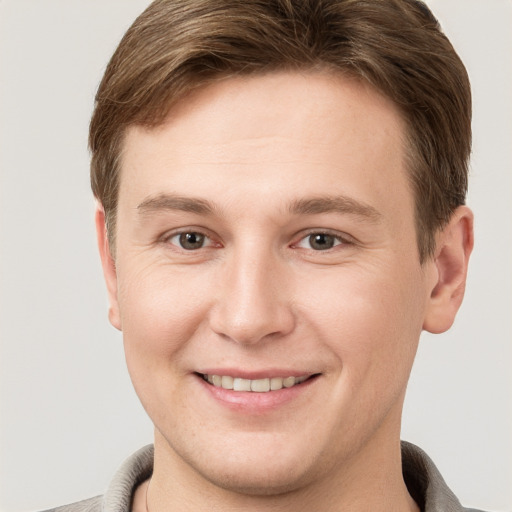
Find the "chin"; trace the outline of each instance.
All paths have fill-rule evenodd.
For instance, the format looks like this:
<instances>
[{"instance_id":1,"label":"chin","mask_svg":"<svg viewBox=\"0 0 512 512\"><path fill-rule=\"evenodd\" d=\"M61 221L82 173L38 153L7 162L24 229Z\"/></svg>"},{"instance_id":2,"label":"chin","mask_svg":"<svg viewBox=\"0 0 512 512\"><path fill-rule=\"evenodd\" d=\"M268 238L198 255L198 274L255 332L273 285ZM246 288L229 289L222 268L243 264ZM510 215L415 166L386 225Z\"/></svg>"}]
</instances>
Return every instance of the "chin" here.
<instances>
[{"instance_id":1,"label":"chin","mask_svg":"<svg viewBox=\"0 0 512 512\"><path fill-rule=\"evenodd\" d=\"M314 443L293 442L293 436L288 435L251 435L229 440L211 439L212 443L205 443L201 446L191 446L190 443L174 445L174 452L189 469L216 487L239 494L257 496L273 496L291 492L305 486L319 476L317 470L328 471L326 461L315 463L315 456Z\"/></svg>"},{"instance_id":2,"label":"chin","mask_svg":"<svg viewBox=\"0 0 512 512\"><path fill-rule=\"evenodd\" d=\"M234 493L252 496L274 496L292 492L305 486L310 478L306 469L295 464L291 467L284 463L280 463L269 468L269 464L259 464L259 468L246 464L234 466L229 468L224 466L222 469L210 466L206 468L198 468L204 478L214 485L218 487Z\"/></svg>"}]
</instances>

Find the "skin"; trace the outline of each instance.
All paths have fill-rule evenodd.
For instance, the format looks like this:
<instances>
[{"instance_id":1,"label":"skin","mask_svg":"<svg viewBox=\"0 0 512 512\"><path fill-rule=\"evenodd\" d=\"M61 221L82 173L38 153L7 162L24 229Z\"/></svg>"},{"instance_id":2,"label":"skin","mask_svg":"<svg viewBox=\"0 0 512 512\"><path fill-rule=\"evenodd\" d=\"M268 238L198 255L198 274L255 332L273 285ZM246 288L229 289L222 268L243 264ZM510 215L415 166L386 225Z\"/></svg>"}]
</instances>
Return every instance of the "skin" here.
<instances>
[{"instance_id":1,"label":"skin","mask_svg":"<svg viewBox=\"0 0 512 512\"><path fill-rule=\"evenodd\" d=\"M99 244L110 301L110 321L123 332L127 363L134 386L155 427L155 467L147 498L151 512L175 507L179 510L308 510L395 511L418 510L402 480L399 442L401 414L406 386L422 328L436 333L448 329L462 300L468 259L472 246L472 214L465 206L458 209L447 227L437 235L436 256L420 265L414 222L414 200L404 164L404 124L395 105L368 86L342 76L319 73L276 73L248 78L232 78L200 90L173 108L164 124L152 129L133 126L127 130L122 161L115 262L108 244L101 205L96 214ZM240 405L216 399L197 373L220 368L231 373L283 373L316 375L288 400L271 407L257 400ZM205 244L191 250L179 246L181 233L204 233ZM133 509L145 510L147 483L138 490ZM312 233L333 244L324 251L312 243Z\"/></svg>"}]
</instances>

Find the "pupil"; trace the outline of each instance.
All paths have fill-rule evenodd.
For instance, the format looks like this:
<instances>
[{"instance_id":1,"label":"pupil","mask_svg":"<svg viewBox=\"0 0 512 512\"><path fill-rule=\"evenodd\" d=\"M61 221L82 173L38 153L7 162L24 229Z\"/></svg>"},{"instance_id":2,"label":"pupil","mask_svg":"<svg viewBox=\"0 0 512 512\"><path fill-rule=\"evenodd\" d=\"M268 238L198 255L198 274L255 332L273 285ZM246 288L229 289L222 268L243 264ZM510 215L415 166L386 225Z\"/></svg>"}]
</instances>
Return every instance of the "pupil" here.
<instances>
[{"instance_id":1,"label":"pupil","mask_svg":"<svg viewBox=\"0 0 512 512\"><path fill-rule=\"evenodd\" d=\"M334 238L332 235L324 234L314 234L309 237L310 244L313 249L320 250L326 250L332 248L334 245Z\"/></svg>"},{"instance_id":2,"label":"pupil","mask_svg":"<svg viewBox=\"0 0 512 512\"><path fill-rule=\"evenodd\" d=\"M197 233L184 233L180 235L180 244L184 249L191 250L201 248L204 242L204 235Z\"/></svg>"}]
</instances>

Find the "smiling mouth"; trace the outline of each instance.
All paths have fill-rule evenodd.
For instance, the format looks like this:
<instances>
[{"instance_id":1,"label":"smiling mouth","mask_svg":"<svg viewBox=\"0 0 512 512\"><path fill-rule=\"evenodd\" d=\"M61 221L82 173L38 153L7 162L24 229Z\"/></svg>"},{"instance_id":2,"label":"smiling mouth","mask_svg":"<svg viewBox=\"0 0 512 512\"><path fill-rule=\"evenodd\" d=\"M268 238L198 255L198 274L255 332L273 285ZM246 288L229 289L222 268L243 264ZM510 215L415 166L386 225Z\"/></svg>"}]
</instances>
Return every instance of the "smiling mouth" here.
<instances>
[{"instance_id":1,"label":"smiling mouth","mask_svg":"<svg viewBox=\"0 0 512 512\"><path fill-rule=\"evenodd\" d=\"M291 376L283 378L277 377L258 379L247 379L223 375L219 375L199 374L204 380L215 387L217 387L238 392L251 392L262 393L276 391L285 388L290 388L298 385L317 375L308 375L297 377Z\"/></svg>"}]
</instances>

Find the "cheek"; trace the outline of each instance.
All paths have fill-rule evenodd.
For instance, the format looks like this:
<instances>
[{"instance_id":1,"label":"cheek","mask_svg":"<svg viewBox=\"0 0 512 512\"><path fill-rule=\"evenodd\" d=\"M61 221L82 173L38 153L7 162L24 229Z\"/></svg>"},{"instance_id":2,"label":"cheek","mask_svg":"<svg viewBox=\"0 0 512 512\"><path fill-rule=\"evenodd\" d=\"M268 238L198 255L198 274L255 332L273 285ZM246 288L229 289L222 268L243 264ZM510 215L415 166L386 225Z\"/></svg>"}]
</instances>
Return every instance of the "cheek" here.
<instances>
[{"instance_id":1,"label":"cheek","mask_svg":"<svg viewBox=\"0 0 512 512\"><path fill-rule=\"evenodd\" d=\"M155 265L147 265L125 274L122 267L118 269L119 283L119 303L122 321L123 339L127 367L135 390L145 410L157 426L174 425L176 418L185 413L187 396L183 394L180 384L188 369L185 356L190 340L201 326L207 308L208 294L203 276L195 276L191 273L181 272L169 266L163 268ZM136 267L131 265L130 270Z\"/></svg>"},{"instance_id":2,"label":"cheek","mask_svg":"<svg viewBox=\"0 0 512 512\"><path fill-rule=\"evenodd\" d=\"M314 286L305 289L303 296L308 301L303 303L302 312L322 335L324 340L346 371L356 380L364 380L366 374L372 373L385 381L396 376L401 380L409 374L421 331L424 306L419 279L401 279L402 271L398 272L390 268L384 269L369 268L345 269L315 280Z\"/></svg>"},{"instance_id":3,"label":"cheek","mask_svg":"<svg viewBox=\"0 0 512 512\"><path fill-rule=\"evenodd\" d=\"M170 366L179 361L188 341L200 327L208 307L208 298L207 279L199 273L182 272L178 269L168 266L163 267L149 264L130 272L123 272L123 266L118 271L119 285L119 303L127 364L133 379L150 379L157 373L165 375ZM130 270L137 267L129 265Z\"/></svg>"}]
</instances>

